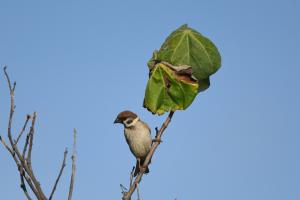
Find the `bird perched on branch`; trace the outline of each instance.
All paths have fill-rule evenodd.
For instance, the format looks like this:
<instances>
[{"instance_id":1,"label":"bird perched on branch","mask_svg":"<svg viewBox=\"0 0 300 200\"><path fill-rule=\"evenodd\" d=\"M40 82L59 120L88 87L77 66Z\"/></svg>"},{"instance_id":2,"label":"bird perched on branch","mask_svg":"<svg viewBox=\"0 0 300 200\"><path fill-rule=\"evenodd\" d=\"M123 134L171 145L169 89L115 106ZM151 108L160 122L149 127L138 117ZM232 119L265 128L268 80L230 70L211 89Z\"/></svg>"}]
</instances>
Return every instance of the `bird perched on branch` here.
<instances>
[{"instance_id":1,"label":"bird perched on branch","mask_svg":"<svg viewBox=\"0 0 300 200\"><path fill-rule=\"evenodd\" d=\"M124 134L127 142L131 151L136 158L136 165L134 175L135 177L140 171L141 167L142 167L146 157L150 150L152 144L151 131L148 125L144 122L140 120L138 116L134 113L130 111L124 111L120 113L119 113L117 117L114 122L115 123L120 123L124 125ZM149 169L148 166L145 170L145 173L149 173Z\"/></svg>"}]
</instances>

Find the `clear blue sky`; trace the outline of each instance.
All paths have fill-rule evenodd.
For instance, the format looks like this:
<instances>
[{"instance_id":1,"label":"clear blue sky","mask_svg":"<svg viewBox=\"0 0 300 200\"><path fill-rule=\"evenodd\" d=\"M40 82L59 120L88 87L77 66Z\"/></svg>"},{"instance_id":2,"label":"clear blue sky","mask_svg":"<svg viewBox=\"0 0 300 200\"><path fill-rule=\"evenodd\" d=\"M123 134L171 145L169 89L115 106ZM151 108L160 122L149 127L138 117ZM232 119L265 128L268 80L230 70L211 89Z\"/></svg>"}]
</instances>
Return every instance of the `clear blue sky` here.
<instances>
[{"instance_id":1,"label":"clear blue sky","mask_svg":"<svg viewBox=\"0 0 300 200\"><path fill-rule=\"evenodd\" d=\"M212 40L217 46L222 56L222 67L211 79L212 85L207 91L199 95L191 107L186 110L175 113L173 121L167 130L150 167L150 174L144 177L141 186L142 199L187 200L195 199L218 200L300 200L300 139L299 116L300 110L299 57L300 35L299 18L300 2L295 0L275 1L268 0L238 1L217 1L213 0L195 1L63 1L10 1L0 0L0 66L7 65L11 78L17 81L15 131L19 130L27 113L38 111L37 131L34 147L33 164L42 185L48 194L57 174L63 155L64 148L72 145L72 128L78 128L78 170L73 200L94 199L121 199L119 183L127 184L130 171L135 161L126 144L121 126L114 126L113 121L119 111L130 108L152 127L159 126L165 117L154 116L141 107L148 71L146 64L154 49L158 49L169 33L186 22ZM0 147L0 187L1 199L26 199L19 187L19 180L14 163L4 148ZM9 95L4 76L0 75L0 133L5 135L9 101ZM70 159L58 189L54 199L66 199L70 170Z\"/></svg>"}]
</instances>

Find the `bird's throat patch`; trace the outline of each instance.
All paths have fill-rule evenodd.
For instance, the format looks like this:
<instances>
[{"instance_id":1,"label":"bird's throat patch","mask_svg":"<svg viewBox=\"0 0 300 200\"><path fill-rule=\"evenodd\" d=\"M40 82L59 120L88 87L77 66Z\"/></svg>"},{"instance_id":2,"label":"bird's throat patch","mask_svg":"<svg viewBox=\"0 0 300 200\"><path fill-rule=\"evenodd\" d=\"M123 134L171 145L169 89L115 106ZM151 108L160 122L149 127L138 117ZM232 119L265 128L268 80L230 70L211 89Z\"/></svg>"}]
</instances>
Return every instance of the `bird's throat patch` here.
<instances>
[{"instance_id":1,"label":"bird's throat patch","mask_svg":"<svg viewBox=\"0 0 300 200\"><path fill-rule=\"evenodd\" d=\"M138 120L139 122L139 117L135 118L130 124L125 123L127 122L124 123L127 128L129 128L133 126L137 123Z\"/></svg>"}]
</instances>

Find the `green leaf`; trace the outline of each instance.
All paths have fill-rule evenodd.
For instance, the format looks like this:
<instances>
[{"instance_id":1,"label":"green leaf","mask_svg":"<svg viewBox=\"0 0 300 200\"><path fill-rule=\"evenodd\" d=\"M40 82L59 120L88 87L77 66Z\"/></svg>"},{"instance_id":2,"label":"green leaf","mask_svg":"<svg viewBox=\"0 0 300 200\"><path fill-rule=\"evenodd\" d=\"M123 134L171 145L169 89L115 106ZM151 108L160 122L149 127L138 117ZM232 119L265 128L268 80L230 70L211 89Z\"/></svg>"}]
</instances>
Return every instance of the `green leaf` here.
<instances>
[{"instance_id":1,"label":"green leaf","mask_svg":"<svg viewBox=\"0 0 300 200\"><path fill-rule=\"evenodd\" d=\"M147 65L148 65L150 72L158 62L157 63L158 56L158 52L159 51L155 50L152 55L152 58L148 61Z\"/></svg>"},{"instance_id":2,"label":"green leaf","mask_svg":"<svg viewBox=\"0 0 300 200\"><path fill-rule=\"evenodd\" d=\"M154 52L152 59L148 63L149 69L153 68L155 64L164 61L176 66L186 65L192 67L193 76L200 80L207 80L209 76L216 72L220 68L221 62L221 57L215 45L207 38L202 35L194 29L190 28L186 25L184 25L179 28L170 34L169 36L163 44L158 52Z\"/></svg>"},{"instance_id":3,"label":"green leaf","mask_svg":"<svg viewBox=\"0 0 300 200\"><path fill-rule=\"evenodd\" d=\"M206 78L208 79L199 80L198 83L199 85L198 92L202 92L209 88L210 84L210 78Z\"/></svg>"},{"instance_id":4,"label":"green leaf","mask_svg":"<svg viewBox=\"0 0 300 200\"><path fill-rule=\"evenodd\" d=\"M147 84L144 101L144 106L150 111L155 114L159 114L160 115L168 111L183 110L185 109L191 104L198 93L199 86L197 81L192 79L187 75L181 74L177 71L162 63L158 63L153 67Z\"/></svg>"},{"instance_id":5,"label":"green leaf","mask_svg":"<svg viewBox=\"0 0 300 200\"><path fill-rule=\"evenodd\" d=\"M144 106L150 111L155 114L162 114L169 111L182 110L186 109L193 101L199 92L206 90L210 85L210 76L220 68L221 62L221 57L215 45L210 40L186 25L184 25L179 28L170 34L161 47L159 51L154 51L152 57L147 64L148 64L150 75L146 89L144 101Z\"/></svg>"}]
</instances>

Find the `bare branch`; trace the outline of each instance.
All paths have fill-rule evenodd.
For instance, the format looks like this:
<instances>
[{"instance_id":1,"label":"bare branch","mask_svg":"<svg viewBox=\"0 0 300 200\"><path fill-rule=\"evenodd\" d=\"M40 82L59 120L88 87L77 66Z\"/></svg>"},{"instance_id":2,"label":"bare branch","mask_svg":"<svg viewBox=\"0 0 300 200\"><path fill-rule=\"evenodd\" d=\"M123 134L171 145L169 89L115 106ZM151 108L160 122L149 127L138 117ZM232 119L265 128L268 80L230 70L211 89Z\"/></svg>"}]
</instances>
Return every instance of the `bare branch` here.
<instances>
[{"instance_id":1,"label":"bare branch","mask_svg":"<svg viewBox=\"0 0 300 200\"><path fill-rule=\"evenodd\" d=\"M33 192L38 199L39 195L38 192L33 183L30 177L25 174L23 176L25 179L27 183L30 187Z\"/></svg>"},{"instance_id":2,"label":"bare branch","mask_svg":"<svg viewBox=\"0 0 300 200\"><path fill-rule=\"evenodd\" d=\"M23 158L18 154L18 150L16 146L15 151L10 148L5 142L3 138L3 137L0 136L1 143L2 143L9 152L13 158L17 166L21 176L25 176L24 171L24 169L26 170L27 168L26 163L25 163ZM26 177L25 177L26 181L32 190L35 194L38 194L37 191L33 185L30 179L26 179ZM17 152L17 157L16 155ZM22 182L22 180L20 181ZM22 183L21 184L22 187Z\"/></svg>"},{"instance_id":3,"label":"bare branch","mask_svg":"<svg viewBox=\"0 0 300 200\"><path fill-rule=\"evenodd\" d=\"M136 187L137 189L137 200L142 200L140 198L139 185L138 183Z\"/></svg>"},{"instance_id":4,"label":"bare branch","mask_svg":"<svg viewBox=\"0 0 300 200\"><path fill-rule=\"evenodd\" d=\"M136 177L133 184L130 187L129 191L123 194L122 200L130 200L131 197L133 193L137 187L141 180L144 173L148 166L150 161L154 154L156 149L159 145L161 141L161 138L165 130L168 126L173 116L174 112L175 111L171 111L165 121L162 125L160 129L158 130L156 134L155 139L149 152L144 162L139 174Z\"/></svg>"},{"instance_id":5,"label":"bare branch","mask_svg":"<svg viewBox=\"0 0 300 200\"><path fill-rule=\"evenodd\" d=\"M121 192L123 195L129 190L122 184L120 184Z\"/></svg>"},{"instance_id":6,"label":"bare branch","mask_svg":"<svg viewBox=\"0 0 300 200\"><path fill-rule=\"evenodd\" d=\"M45 200L47 199L41 187L39 182L35 176L32 168L31 163L27 162L26 161L26 160L21 154L17 146L15 146L14 151L14 152L17 156L21 163L21 165L26 173L27 173L30 178L30 182L27 181L27 178L26 180L29 185L35 194L37 194L37 198L40 200ZM32 179L32 183L31 181Z\"/></svg>"},{"instance_id":7,"label":"bare branch","mask_svg":"<svg viewBox=\"0 0 300 200\"><path fill-rule=\"evenodd\" d=\"M4 147L13 155L13 151L6 143L3 137L0 135L0 140Z\"/></svg>"},{"instance_id":8,"label":"bare branch","mask_svg":"<svg viewBox=\"0 0 300 200\"><path fill-rule=\"evenodd\" d=\"M35 177L31 166L31 162L29 162L29 165L25 160L25 156L22 156L17 146L17 143L21 136L23 131L19 134L18 139L14 142L12 135L12 128L13 116L15 108L14 99L14 93L16 85L15 81L12 87L12 85L10 79L6 70L8 68L4 67L4 72L6 79L7 80L10 92L10 108L7 133L11 148L10 146L8 149L8 145L4 142L3 138L1 138L2 143L11 154L17 166L21 176L25 177L26 181L39 200L45 200L47 199L44 194L41 188L39 183ZM23 187L23 191L26 193L24 194L28 197L26 194L27 188L25 191L25 187ZM29 176L27 179L25 172L24 174L24 170L28 175ZM25 184L22 184L22 180L24 182L21 177L21 185L24 186ZM31 157L31 148L30 150L30 159ZM33 121L33 128L35 119ZM26 121L25 124L27 125ZM31 143L32 144L32 140ZM32 145L31 146L32 149Z\"/></svg>"},{"instance_id":9,"label":"bare branch","mask_svg":"<svg viewBox=\"0 0 300 200\"><path fill-rule=\"evenodd\" d=\"M3 137L0 136L0 141L2 145L6 148L13 158L18 168L19 173L20 177L20 185L27 199L28 200L33 200L27 189L27 185L29 190L29 187L38 200L48 200L44 193L41 187L39 182L34 173L31 162L31 158L33 147L33 142L35 131L35 125L37 114L35 111L33 114L32 120L30 115L28 115L22 128L18 135L16 140L13 139L12 129L14 110L15 112L14 92L16 87L16 83L11 83L10 79L5 66L4 71L5 77L7 81L10 93L10 110L8 120L7 136L9 140L9 143L6 143ZM72 171L70 187L69 194L69 200L72 196L74 182L76 167L76 130L74 130L74 141L72 161ZM63 162L51 193L49 200L52 200L55 191L64 169L66 164L67 150L65 150ZM19 151L18 144L21 138L25 131L30 120L31 120L31 126L26 138L23 150L23 152Z\"/></svg>"},{"instance_id":10,"label":"bare branch","mask_svg":"<svg viewBox=\"0 0 300 200\"><path fill-rule=\"evenodd\" d=\"M51 193L49 199L50 200L52 200L52 198L56 189L58 183L65 167L66 165L66 159L68 152L67 147L64 152L64 156L61 168L60 169L59 174L56 180Z\"/></svg>"},{"instance_id":11,"label":"bare branch","mask_svg":"<svg viewBox=\"0 0 300 200\"><path fill-rule=\"evenodd\" d=\"M8 125L8 137L12 147L14 147L13 142L11 130L13 117L15 107L14 102L14 92L16 84L14 81L14 86L12 87L10 79L6 70L7 68L6 66L3 68L6 79L7 80L10 92L10 109Z\"/></svg>"},{"instance_id":12,"label":"bare branch","mask_svg":"<svg viewBox=\"0 0 300 200\"><path fill-rule=\"evenodd\" d=\"M72 171L69 190L68 200L72 200L72 197L74 184L76 172L76 166L77 152L76 148L77 132L75 128L74 131L74 136L72 157L71 156L72 160Z\"/></svg>"},{"instance_id":13,"label":"bare branch","mask_svg":"<svg viewBox=\"0 0 300 200\"><path fill-rule=\"evenodd\" d=\"M135 167L134 165L130 174L130 183L129 185L131 188L133 180L134 176Z\"/></svg>"},{"instance_id":14,"label":"bare branch","mask_svg":"<svg viewBox=\"0 0 300 200\"><path fill-rule=\"evenodd\" d=\"M25 144L24 145L22 157L25 159L25 156L29 142L30 136L29 132L26 137Z\"/></svg>"},{"instance_id":15,"label":"bare branch","mask_svg":"<svg viewBox=\"0 0 300 200\"><path fill-rule=\"evenodd\" d=\"M18 142L25 130L27 126L28 122L30 119L30 115L27 115L26 118L24 125L21 131L18 136L16 142L15 140L14 146L16 146Z\"/></svg>"},{"instance_id":16,"label":"bare branch","mask_svg":"<svg viewBox=\"0 0 300 200\"><path fill-rule=\"evenodd\" d=\"M28 132L29 148L27 155L27 158L25 158L26 149L28 144L27 137L26 140L23 152L23 157L19 152L17 148L16 147L16 152L25 170L31 179L37 191L38 197L38 199L42 200L46 200L47 199L41 187L39 182L35 176L33 171L32 166L31 157L33 144L34 128L37 115L37 114L35 111L33 114L32 122L29 133ZM26 159L26 163L25 161Z\"/></svg>"},{"instance_id":17,"label":"bare branch","mask_svg":"<svg viewBox=\"0 0 300 200\"><path fill-rule=\"evenodd\" d=\"M21 186L20 184L20 186L22 189L25 195L28 200L32 200L32 199L29 194L27 190L26 183L25 185L24 177L20 171Z\"/></svg>"},{"instance_id":18,"label":"bare branch","mask_svg":"<svg viewBox=\"0 0 300 200\"><path fill-rule=\"evenodd\" d=\"M27 157L26 159L29 166L30 168L31 164L31 157L32 151L34 131L35 122L36 120L37 114L35 111L33 114L32 123L30 128L29 137L29 148L28 152Z\"/></svg>"},{"instance_id":19,"label":"bare branch","mask_svg":"<svg viewBox=\"0 0 300 200\"><path fill-rule=\"evenodd\" d=\"M130 173L130 178L129 187L131 187L133 183L134 174L135 168L135 167L134 165ZM120 184L121 191L122 195L125 195L127 193L128 189L122 184Z\"/></svg>"}]
</instances>

